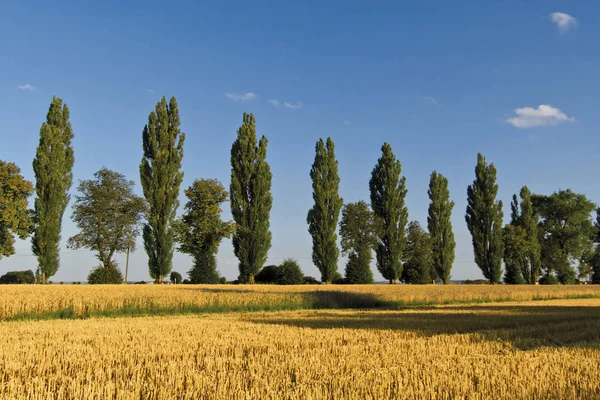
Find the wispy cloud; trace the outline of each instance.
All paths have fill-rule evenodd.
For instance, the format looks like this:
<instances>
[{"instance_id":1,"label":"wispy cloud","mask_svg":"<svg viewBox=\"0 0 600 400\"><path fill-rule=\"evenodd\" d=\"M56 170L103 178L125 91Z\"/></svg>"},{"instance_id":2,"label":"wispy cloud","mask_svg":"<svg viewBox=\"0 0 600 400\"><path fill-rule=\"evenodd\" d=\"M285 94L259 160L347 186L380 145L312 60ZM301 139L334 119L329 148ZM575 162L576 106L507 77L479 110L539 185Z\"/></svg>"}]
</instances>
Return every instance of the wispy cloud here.
<instances>
[{"instance_id":1,"label":"wispy cloud","mask_svg":"<svg viewBox=\"0 0 600 400\"><path fill-rule=\"evenodd\" d=\"M352 124L352 121L348 120L345 120L343 121L344 125L349 126L353 125Z\"/></svg>"},{"instance_id":2,"label":"wispy cloud","mask_svg":"<svg viewBox=\"0 0 600 400\"><path fill-rule=\"evenodd\" d=\"M424 98L426 102L430 104L437 105L438 103L437 99L436 99L433 97L429 96L425 96Z\"/></svg>"},{"instance_id":3,"label":"wispy cloud","mask_svg":"<svg viewBox=\"0 0 600 400\"><path fill-rule=\"evenodd\" d=\"M555 125L566 122L572 122L576 119L568 117L563 111L550 105L541 105L537 108L527 107L515 109L516 116L506 119L506 122L518 128L522 128L523 129L551 125Z\"/></svg>"},{"instance_id":4,"label":"wispy cloud","mask_svg":"<svg viewBox=\"0 0 600 400\"><path fill-rule=\"evenodd\" d=\"M155 94L155 90L153 89L146 89L146 92L150 94Z\"/></svg>"},{"instance_id":5,"label":"wispy cloud","mask_svg":"<svg viewBox=\"0 0 600 400\"><path fill-rule=\"evenodd\" d=\"M275 107L280 107L279 101L275 99L270 99L272 100L267 100L269 101L267 102Z\"/></svg>"},{"instance_id":6,"label":"wispy cloud","mask_svg":"<svg viewBox=\"0 0 600 400\"><path fill-rule=\"evenodd\" d=\"M303 108L304 106L302 102L298 101L296 103L284 102L284 106L288 108L295 109Z\"/></svg>"},{"instance_id":7,"label":"wispy cloud","mask_svg":"<svg viewBox=\"0 0 600 400\"><path fill-rule=\"evenodd\" d=\"M19 85L19 87L21 90L36 91L37 89L37 88L30 84L26 84L22 85Z\"/></svg>"},{"instance_id":8,"label":"wispy cloud","mask_svg":"<svg viewBox=\"0 0 600 400\"><path fill-rule=\"evenodd\" d=\"M256 94L252 92L248 92L248 93L241 94L237 93L225 93L225 97L235 101L247 101L252 100L256 98Z\"/></svg>"},{"instance_id":9,"label":"wispy cloud","mask_svg":"<svg viewBox=\"0 0 600 400\"><path fill-rule=\"evenodd\" d=\"M560 32L565 33L569 31L572 28L577 26L577 19L568 14L559 12L555 12L550 14L550 20L557 25Z\"/></svg>"}]
</instances>

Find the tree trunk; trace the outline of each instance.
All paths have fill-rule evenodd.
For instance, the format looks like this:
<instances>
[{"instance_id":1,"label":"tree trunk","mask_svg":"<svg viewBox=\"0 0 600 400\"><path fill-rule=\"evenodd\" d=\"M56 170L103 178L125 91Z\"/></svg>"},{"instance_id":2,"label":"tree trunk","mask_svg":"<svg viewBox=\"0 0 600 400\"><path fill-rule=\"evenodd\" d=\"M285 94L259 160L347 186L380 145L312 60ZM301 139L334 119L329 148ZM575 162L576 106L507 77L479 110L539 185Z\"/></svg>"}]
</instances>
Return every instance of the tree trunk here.
<instances>
[{"instance_id":1,"label":"tree trunk","mask_svg":"<svg viewBox=\"0 0 600 400\"><path fill-rule=\"evenodd\" d=\"M389 284L395 284L395 280L391 279L389 279Z\"/></svg>"},{"instance_id":2,"label":"tree trunk","mask_svg":"<svg viewBox=\"0 0 600 400\"><path fill-rule=\"evenodd\" d=\"M248 279L248 284L255 284L255 276L251 274L250 275Z\"/></svg>"},{"instance_id":3,"label":"tree trunk","mask_svg":"<svg viewBox=\"0 0 600 400\"><path fill-rule=\"evenodd\" d=\"M41 282L42 284L46 284L47 282L47 277L45 272L42 272L41 277Z\"/></svg>"}]
</instances>

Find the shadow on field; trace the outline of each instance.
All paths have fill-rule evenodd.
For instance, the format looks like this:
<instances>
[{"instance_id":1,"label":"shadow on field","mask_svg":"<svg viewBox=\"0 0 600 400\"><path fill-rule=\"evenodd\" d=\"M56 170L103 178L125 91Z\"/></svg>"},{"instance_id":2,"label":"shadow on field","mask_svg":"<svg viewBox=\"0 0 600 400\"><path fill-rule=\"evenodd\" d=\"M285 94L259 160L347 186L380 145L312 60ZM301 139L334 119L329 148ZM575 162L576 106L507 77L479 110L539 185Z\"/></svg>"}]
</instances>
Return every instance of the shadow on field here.
<instances>
[{"instance_id":1,"label":"shadow on field","mask_svg":"<svg viewBox=\"0 0 600 400\"><path fill-rule=\"evenodd\" d=\"M544 346L561 347L575 347L600 349L600 307L552 306L470 306L466 305L431 309L422 308L414 311L374 312L365 311L346 314L321 312L301 318L251 318L252 322L264 324L274 324L316 329L328 329L333 328L399 330L413 331L426 336L445 334L457 334L476 333L484 340L508 342L518 349L527 350Z\"/></svg>"}]
</instances>

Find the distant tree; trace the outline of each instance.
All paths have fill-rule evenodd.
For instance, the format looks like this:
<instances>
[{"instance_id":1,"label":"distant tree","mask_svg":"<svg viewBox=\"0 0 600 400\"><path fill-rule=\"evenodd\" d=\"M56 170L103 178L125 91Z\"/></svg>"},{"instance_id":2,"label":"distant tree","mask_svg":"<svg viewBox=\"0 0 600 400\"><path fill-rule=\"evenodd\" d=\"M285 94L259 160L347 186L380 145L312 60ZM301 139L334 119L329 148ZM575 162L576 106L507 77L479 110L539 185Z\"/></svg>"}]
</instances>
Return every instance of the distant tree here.
<instances>
[{"instance_id":1,"label":"distant tree","mask_svg":"<svg viewBox=\"0 0 600 400\"><path fill-rule=\"evenodd\" d=\"M92 270L88 276L88 284L119 284L123 283L123 277L121 272L115 263L111 262L107 265L101 265L96 267Z\"/></svg>"},{"instance_id":2,"label":"distant tree","mask_svg":"<svg viewBox=\"0 0 600 400\"><path fill-rule=\"evenodd\" d=\"M594 239L595 245L595 249L591 258L590 262L592 269L591 279L592 283L596 284L600 284L600 207L596 211L596 221L594 226L595 230Z\"/></svg>"},{"instance_id":3,"label":"distant tree","mask_svg":"<svg viewBox=\"0 0 600 400\"><path fill-rule=\"evenodd\" d=\"M391 147L387 142L381 148L382 154L373 170L369 184L370 192L371 207L377 220L379 242L376 248L377 267L382 276L391 283L395 283L401 276L403 267L401 261L404 247L406 242L405 229L408 219L408 211L405 205L405 198L407 193L405 176L401 177L401 166L400 161L396 159Z\"/></svg>"},{"instance_id":4,"label":"distant tree","mask_svg":"<svg viewBox=\"0 0 600 400\"><path fill-rule=\"evenodd\" d=\"M577 275L572 265L580 262L585 255L593 252L593 239L596 232L591 219L591 213L596 209L596 205L583 194L578 194L569 190L560 190L548 196L540 195L532 195L533 208L540 217L538 237L540 238L542 263L545 268L545 275L549 276L555 273L559 282L564 284L575 283Z\"/></svg>"},{"instance_id":5,"label":"distant tree","mask_svg":"<svg viewBox=\"0 0 600 400\"><path fill-rule=\"evenodd\" d=\"M433 268L433 262L432 241L429 233L425 232L417 221L413 221L409 223L407 230L407 243L404 250L403 259L404 266L402 275L402 279L405 283L416 284L425 284L432 283L435 279L436 274L432 276Z\"/></svg>"},{"instance_id":6,"label":"distant tree","mask_svg":"<svg viewBox=\"0 0 600 400\"><path fill-rule=\"evenodd\" d=\"M170 274L170 282L173 284L181 284L183 280L181 274L175 271L172 271Z\"/></svg>"},{"instance_id":7,"label":"distant tree","mask_svg":"<svg viewBox=\"0 0 600 400\"><path fill-rule=\"evenodd\" d=\"M498 186L496 182L496 169L493 163L488 165L482 155L478 153L478 161L475 170L476 178L467 190L467 198L468 202L465 219L472 238L476 263L482 271L485 278L493 284L500 282L502 273L502 261L504 250L502 232L502 220L503 216L502 201L496 201Z\"/></svg>"},{"instance_id":8,"label":"distant tree","mask_svg":"<svg viewBox=\"0 0 600 400\"><path fill-rule=\"evenodd\" d=\"M427 223L431 242L433 267L436 273L445 285L450 279L450 274L455 258L455 249L456 245L451 220L451 215L455 203L450 200L450 195L448 187L448 179L435 171L430 175L430 180L428 194L431 201L429 206Z\"/></svg>"},{"instance_id":9,"label":"distant tree","mask_svg":"<svg viewBox=\"0 0 600 400\"><path fill-rule=\"evenodd\" d=\"M0 277L0 284L35 284L35 278L32 270L27 270L25 271L10 271Z\"/></svg>"},{"instance_id":10,"label":"distant tree","mask_svg":"<svg viewBox=\"0 0 600 400\"><path fill-rule=\"evenodd\" d=\"M364 284L373 283L373 276L370 265L372 258L372 249L377 243L375 219L373 212L370 210L367 203L363 201L355 203L344 204L342 211L342 217L340 226L341 244L343 254L348 256L348 262L346 266L346 274L345 279L346 283L357 284Z\"/></svg>"},{"instance_id":11,"label":"distant tree","mask_svg":"<svg viewBox=\"0 0 600 400\"><path fill-rule=\"evenodd\" d=\"M316 278L309 276L305 276L303 282L303 284L320 284L320 283Z\"/></svg>"},{"instance_id":12,"label":"distant tree","mask_svg":"<svg viewBox=\"0 0 600 400\"><path fill-rule=\"evenodd\" d=\"M523 276L522 271L527 269L523 267L527 259L529 251L529 245L527 241L527 232L522 227L509 224L503 229L503 238L505 250L504 255L505 272L504 281L507 284L520 284L527 283Z\"/></svg>"},{"instance_id":13,"label":"distant tree","mask_svg":"<svg viewBox=\"0 0 600 400\"><path fill-rule=\"evenodd\" d=\"M289 258L284 260L280 267L280 275L277 283L283 285L296 285L304 283L304 275L297 261L293 259Z\"/></svg>"},{"instance_id":14,"label":"distant tree","mask_svg":"<svg viewBox=\"0 0 600 400\"><path fill-rule=\"evenodd\" d=\"M178 250L189 255L194 258L193 266L188 273L191 283L214 284L219 282L220 277L217 271L217 263L216 256L221 240L230 236L233 229L233 223L221 221L221 204L227 200L229 194L218 180L199 179L194 181L190 187L184 191L188 198L182 218L174 223L176 239L179 244Z\"/></svg>"},{"instance_id":15,"label":"distant tree","mask_svg":"<svg viewBox=\"0 0 600 400\"><path fill-rule=\"evenodd\" d=\"M326 144L321 138L316 144L315 151L315 158L310 173L312 183L314 204L308 213L307 220L313 244L312 257L313 262L321 273L323 282L332 283L334 273L338 268L337 264L339 255L339 249L337 243L337 225L343 201L338 192L340 180L338 172L338 162L335 157L334 144L331 138L327 138Z\"/></svg>"},{"instance_id":16,"label":"distant tree","mask_svg":"<svg viewBox=\"0 0 600 400\"><path fill-rule=\"evenodd\" d=\"M262 268L259 273L255 275L255 283L266 284L276 284L280 276L280 267L277 265L270 265Z\"/></svg>"},{"instance_id":17,"label":"distant tree","mask_svg":"<svg viewBox=\"0 0 600 400\"><path fill-rule=\"evenodd\" d=\"M0 259L4 256L9 256L15 253L14 245L15 241L14 234L24 241L29 235L32 223L30 213L28 209L28 198L33 194L33 185L20 174L20 169L13 163L8 163L0 160Z\"/></svg>"},{"instance_id":18,"label":"distant tree","mask_svg":"<svg viewBox=\"0 0 600 400\"><path fill-rule=\"evenodd\" d=\"M116 262L113 258L114 253L125 252L129 249L134 251L141 221L147 209L146 201L134 193L135 182L126 180L124 175L110 170L103 167L94 174L94 179L80 181L73 209L72 219L81 231L68 239L68 246L73 249L85 248L97 252L96 256L104 267L117 266Z\"/></svg>"},{"instance_id":19,"label":"distant tree","mask_svg":"<svg viewBox=\"0 0 600 400\"><path fill-rule=\"evenodd\" d=\"M35 185L36 195L33 219L35 226L32 241L32 251L37 257L41 275L41 282L45 284L57 271L59 267L59 246L61 235L62 217L70 199L68 192L72 184L72 170L74 162L74 156L71 144L73 133L69 118L69 110L59 97L53 97L46 119L40 129L39 143L33 163L33 168L36 181Z\"/></svg>"},{"instance_id":20,"label":"distant tree","mask_svg":"<svg viewBox=\"0 0 600 400\"><path fill-rule=\"evenodd\" d=\"M231 179L230 194L232 215L236 225L232 240L235 254L239 261L239 281L245 283L255 283L255 277L266 261L271 244L272 237L269 218L272 205L271 184L272 176L269 165L266 160L267 148L267 139L264 135L257 144L255 121L254 115L243 113L243 123L237 133L237 138L232 145L231 154Z\"/></svg>"},{"instance_id":21,"label":"distant tree","mask_svg":"<svg viewBox=\"0 0 600 400\"><path fill-rule=\"evenodd\" d=\"M146 223L143 228L144 247L148 256L148 264L150 276L158 283L162 283L164 279L171 272L174 246L174 235L172 227L179 204L178 200L180 185L183 178L183 173L180 169L183 156L183 148L185 135L180 129L180 122L178 106L175 97L171 98L168 105L165 96L156 104L155 111L151 112L142 133L143 143L143 155L140 167L140 177L144 195L149 205L149 211Z\"/></svg>"}]
</instances>

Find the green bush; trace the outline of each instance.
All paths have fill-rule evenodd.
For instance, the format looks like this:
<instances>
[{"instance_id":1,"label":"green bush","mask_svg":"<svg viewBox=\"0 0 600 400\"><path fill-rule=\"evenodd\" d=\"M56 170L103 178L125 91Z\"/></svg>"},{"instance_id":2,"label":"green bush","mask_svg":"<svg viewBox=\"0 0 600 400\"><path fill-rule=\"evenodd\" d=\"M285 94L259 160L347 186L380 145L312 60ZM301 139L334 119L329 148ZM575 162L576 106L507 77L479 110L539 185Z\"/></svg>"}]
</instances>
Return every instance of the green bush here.
<instances>
[{"instance_id":1,"label":"green bush","mask_svg":"<svg viewBox=\"0 0 600 400\"><path fill-rule=\"evenodd\" d=\"M88 276L88 284L119 284L123 283L123 277L121 272L116 264L111 264L107 266L100 265L96 267L92 270Z\"/></svg>"},{"instance_id":2,"label":"green bush","mask_svg":"<svg viewBox=\"0 0 600 400\"><path fill-rule=\"evenodd\" d=\"M322 283L315 278L310 276L305 276L303 280L303 284L319 284Z\"/></svg>"},{"instance_id":3,"label":"green bush","mask_svg":"<svg viewBox=\"0 0 600 400\"><path fill-rule=\"evenodd\" d=\"M296 285L304 283L304 275L299 265L296 260L289 258L285 259L279 268L279 275L277 281L278 284L285 285Z\"/></svg>"},{"instance_id":4,"label":"green bush","mask_svg":"<svg viewBox=\"0 0 600 400\"><path fill-rule=\"evenodd\" d=\"M275 265L270 265L262 268L260 272L255 276L255 282L263 284L276 284L279 278L280 274L280 267Z\"/></svg>"},{"instance_id":5,"label":"green bush","mask_svg":"<svg viewBox=\"0 0 600 400\"><path fill-rule=\"evenodd\" d=\"M181 284L183 280L181 274L175 271L172 271L170 274L170 282L174 284Z\"/></svg>"},{"instance_id":6,"label":"green bush","mask_svg":"<svg viewBox=\"0 0 600 400\"><path fill-rule=\"evenodd\" d=\"M29 270L24 271L11 271L0 277L0 284L35 284L35 277L33 271Z\"/></svg>"}]
</instances>

